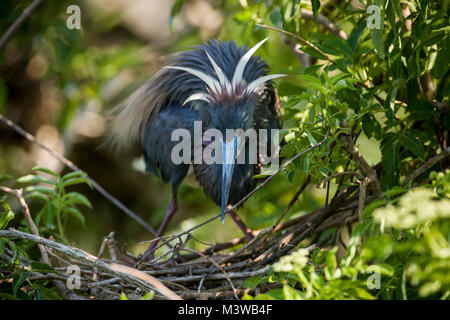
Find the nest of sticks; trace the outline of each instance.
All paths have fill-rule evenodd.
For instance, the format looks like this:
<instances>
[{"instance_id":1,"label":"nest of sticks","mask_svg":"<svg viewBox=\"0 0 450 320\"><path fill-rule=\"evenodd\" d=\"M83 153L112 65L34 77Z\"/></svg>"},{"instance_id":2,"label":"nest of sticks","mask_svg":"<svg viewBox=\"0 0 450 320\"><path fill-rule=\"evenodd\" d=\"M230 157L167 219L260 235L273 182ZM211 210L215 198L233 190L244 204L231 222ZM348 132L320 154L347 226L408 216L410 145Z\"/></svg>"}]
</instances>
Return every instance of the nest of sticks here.
<instances>
[{"instance_id":1,"label":"nest of sticks","mask_svg":"<svg viewBox=\"0 0 450 320\"><path fill-rule=\"evenodd\" d=\"M150 290L154 292L154 299L237 299L245 293L255 294L278 287L280 284L266 284L254 289L244 288L245 280L253 276L264 276L273 263L301 245L310 250L320 247L331 238L319 236L330 228L340 227L358 220L361 202L371 201L375 197L371 194L362 200L357 186L337 192L328 205L303 216L281 223L282 218L293 205L309 183L308 178L299 189L276 223L267 228L253 232L254 238L248 242L245 237L214 245L200 252L185 246L193 237L190 233L198 227L203 226L206 222L179 234L161 237L159 247L165 246L169 248L161 255L149 262L142 263L140 257L134 258L119 249L112 233L105 237L96 256L89 254L81 249L65 245L33 234L11 229L0 231L0 238L21 239L36 243L41 251L42 260L53 267L59 274L31 272L28 280L51 280L64 299L120 299L122 292L130 299L139 299ZM69 269L74 265L78 267L79 278L74 278L73 269ZM6 248L4 259L11 259L12 253ZM102 258L105 250L109 251L110 260ZM24 268L28 267L25 259L21 259Z\"/></svg>"}]
</instances>

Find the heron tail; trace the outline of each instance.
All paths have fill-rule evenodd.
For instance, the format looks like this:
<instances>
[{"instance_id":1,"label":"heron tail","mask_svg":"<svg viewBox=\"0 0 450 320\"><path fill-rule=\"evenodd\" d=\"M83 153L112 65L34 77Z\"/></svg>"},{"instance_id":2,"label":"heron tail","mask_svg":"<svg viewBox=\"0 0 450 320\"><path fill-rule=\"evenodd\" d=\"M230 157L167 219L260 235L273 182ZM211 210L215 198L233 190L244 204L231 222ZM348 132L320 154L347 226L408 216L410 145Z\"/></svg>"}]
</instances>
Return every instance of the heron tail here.
<instances>
[{"instance_id":1,"label":"heron tail","mask_svg":"<svg viewBox=\"0 0 450 320\"><path fill-rule=\"evenodd\" d=\"M148 80L130 96L111 111L109 115L110 120L107 129L106 139L105 143L118 152L129 148L141 138L142 131L147 123L153 120L159 112L167 96L165 90L161 90L161 83L164 83L165 74L164 70L161 70Z\"/></svg>"}]
</instances>

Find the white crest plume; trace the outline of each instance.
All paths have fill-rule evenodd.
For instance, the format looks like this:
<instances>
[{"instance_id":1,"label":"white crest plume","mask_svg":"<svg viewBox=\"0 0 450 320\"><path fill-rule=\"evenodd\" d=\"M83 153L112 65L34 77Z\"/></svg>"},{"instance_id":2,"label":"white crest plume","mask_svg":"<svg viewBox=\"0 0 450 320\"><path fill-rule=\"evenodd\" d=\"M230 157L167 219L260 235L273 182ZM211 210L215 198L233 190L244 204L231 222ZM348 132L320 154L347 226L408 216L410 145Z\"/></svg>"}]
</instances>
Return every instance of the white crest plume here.
<instances>
[{"instance_id":1,"label":"white crest plume","mask_svg":"<svg viewBox=\"0 0 450 320\"><path fill-rule=\"evenodd\" d=\"M214 69L218 79L218 81L211 76L205 73L188 67L170 66L166 66L165 68L181 70L192 74L196 76L206 83L212 93L217 96L221 96L226 91L230 96L237 91L239 85L244 81L243 76L245 68L251 57L261 45L270 38L265 38L249 50L242 56L237 65L231 83L221 68L220 68L205 49L205 52ZM247 84L243 93L250 94L257 90L260 85L270 80L281 77L286 76L285 74L274 74L260 77ZM197 92L188 97L183 103L183 105L194 100L202 100L210 103L213 99L211 95L205 92Z\"/></svg>"}]
</instances>

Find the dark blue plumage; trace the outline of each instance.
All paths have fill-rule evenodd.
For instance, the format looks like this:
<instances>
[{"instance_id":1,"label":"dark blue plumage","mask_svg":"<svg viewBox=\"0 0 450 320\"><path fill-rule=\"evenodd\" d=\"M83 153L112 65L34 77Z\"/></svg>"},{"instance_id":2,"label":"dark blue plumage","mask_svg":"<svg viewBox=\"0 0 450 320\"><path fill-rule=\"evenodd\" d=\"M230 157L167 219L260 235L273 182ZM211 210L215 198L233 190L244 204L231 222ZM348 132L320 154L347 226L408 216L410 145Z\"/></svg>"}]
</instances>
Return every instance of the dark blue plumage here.
<instances>
[{"instance_id":1,"label":"dark blue plumage","mask_svg":"<svg viewBox=\"0 0 450 320\"><path fill-rule=\"evenodd\" d=\"M258 47L263 44L265 39L249 50L245 47L237 47L233 41L225 42L213 40L198 46L192 50L176 54L172 59L132 96L128 99L125 109L121 110L112 124L112 130L117 132L116 142L119 146L128 144L140 135L147 171L154 173L172 185L173 195L166 217L158 232L160 236L176 208L176 193L180 184L187 174L190 164L174 164L171 160L172 149L179 141L170 141L173 130L182 128L188 130L194 138L194 121L201 121L203 130L218 129L225 138L227 129L269 129L277 129L281 128L278 99L271 80L282 75L267 75L268 66L261 58L252 56ZM225 205L236 203L252 190L255 184L253 176L259 169L259 164L243 163L221 164L193 163L195 176L207 195L224 210ZM242 138L235 136L232 141L220 141L227 153L233 149L233 143ZM244 146L247 156L249 146L247 142ZM209 143L203 141L202 145L205 149ZM156 246L155 241L147 252ZM267 143L270 151L270 135ZM194 157L194 149L190 154Z\"/></svg>"},{"instance_id":2,"label":"dark blue plumage","mask_svg":"<svg viewBox=\"0 0 450 320\"><path fill-rule=\"evenodd\" d=\"M142 144L143 154L146 166L146 171L150 172L162 178L165 183L170 182L174 193L186 175L189 168L189 164L175 164L170 160L171 156L171 152L173 148L178 142L171 140L172 131L177 128L183 128L191 132L192 140L194 136L194 121L198 119L198 111L181 106L172 102L166 107L162 109L155 121L148 123L143 133Z\"/></svg>"},{"instance_id":3,"label":"dark blue plumage","mask_svg":"<svg viewBox=\"0 0 450 320\"><path fill-rule=\"evenodd\" d=\"M193 131L193 120L202 120L204 129L215 128L225 132L225 129L247 129L251 127L258 129L262 128L271 129L280 128L280 119L277 112L275 92L271 83L267 82L258 92L256 96L251 96L241 100L233 106L209 105L203 101L192 101L181 108L181 104L191 95L196 92L205 90L205 83L197 77L181 70L167 69L160 76L159 90L166 92L166 100L160 112L153 122L145 126L142 145L148 171L155 173L160 172L161 176L165 182L170 182L175 189L184 177L188 170L186 165L175 166L169 161L171 148L178 142L170 142L171 130L182 127ZM230 80L231 79L238 61L247 52L246 47L237 47L233 41L224 43L212 40L204 45L196 46L194 50L180 53L166 64L192 68L203 72L214 77L216 72L207 57L206 50ZM194 165L194 171L197 179L207 195L220 205L221 165L203 165ZM254 165L244 164L237 164L233 175L229 203L236 203L254 187L254 181L252 177L257 169ZM267 74L268 65L258 57L252 57L247 64L243 76L247 83ZM245 114L250 121L244 125Z\"/></svg>"}]
</instances>

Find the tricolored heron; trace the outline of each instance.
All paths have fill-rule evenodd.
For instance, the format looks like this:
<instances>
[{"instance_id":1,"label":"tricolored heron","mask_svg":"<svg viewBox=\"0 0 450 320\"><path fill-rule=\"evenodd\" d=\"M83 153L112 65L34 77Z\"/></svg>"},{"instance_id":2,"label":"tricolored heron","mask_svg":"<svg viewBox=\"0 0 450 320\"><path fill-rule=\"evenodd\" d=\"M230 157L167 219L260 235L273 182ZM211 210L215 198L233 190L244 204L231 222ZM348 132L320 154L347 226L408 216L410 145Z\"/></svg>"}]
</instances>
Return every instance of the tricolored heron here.
<instances>
[{"instance_id":1,"label":"tricolored heron","mask_svg":"<svg viewBox=\"0 0 450 320\"><path fill-rule=\"evenodd\" d=\"M171 199L167 207L165 217L155 237L160 237L177 208L176 194L180 184L186 176L191 165L196 178L206 194L221 207L222 221L228 205L237 203L255 187L254 176L260 168L260 163L251 163L246 155L245 161L237 162L237 158L242 150L248 151L249 145L242 133L249 129L266 129L269 136L266 142L271 143L270 131L281 128L280 109L277 94L271 80L284 75L268 75L268 65L259 57L253 57L254 52L268 39L266 38L247 51L245 47L237 47L234 41L222 42L212 40L191 50L177 54L172 58L151 78L139 89L125 101L125 106L117 108L117 115L110 125L117 148L127 147L140 138L147 171L162 178L165 183L170 182L172 189ZM172 141L174 130L181 129L195 137L195 121L201 121L203 131L214 128L226 138L228 129L235 130L235 135L228 139L220 139L218 152L222 151L221 162L194 161L194 154L199 151L202 155L209 143L203 140L196 147L196 141L191 141L187 162L174 162L172 152L179 141ZM251 235L243 223L233 211L229 213L249 239ZM153 251L158 241L154 241L147 251L146 255Z\"/></svg>"}]
</instances>

